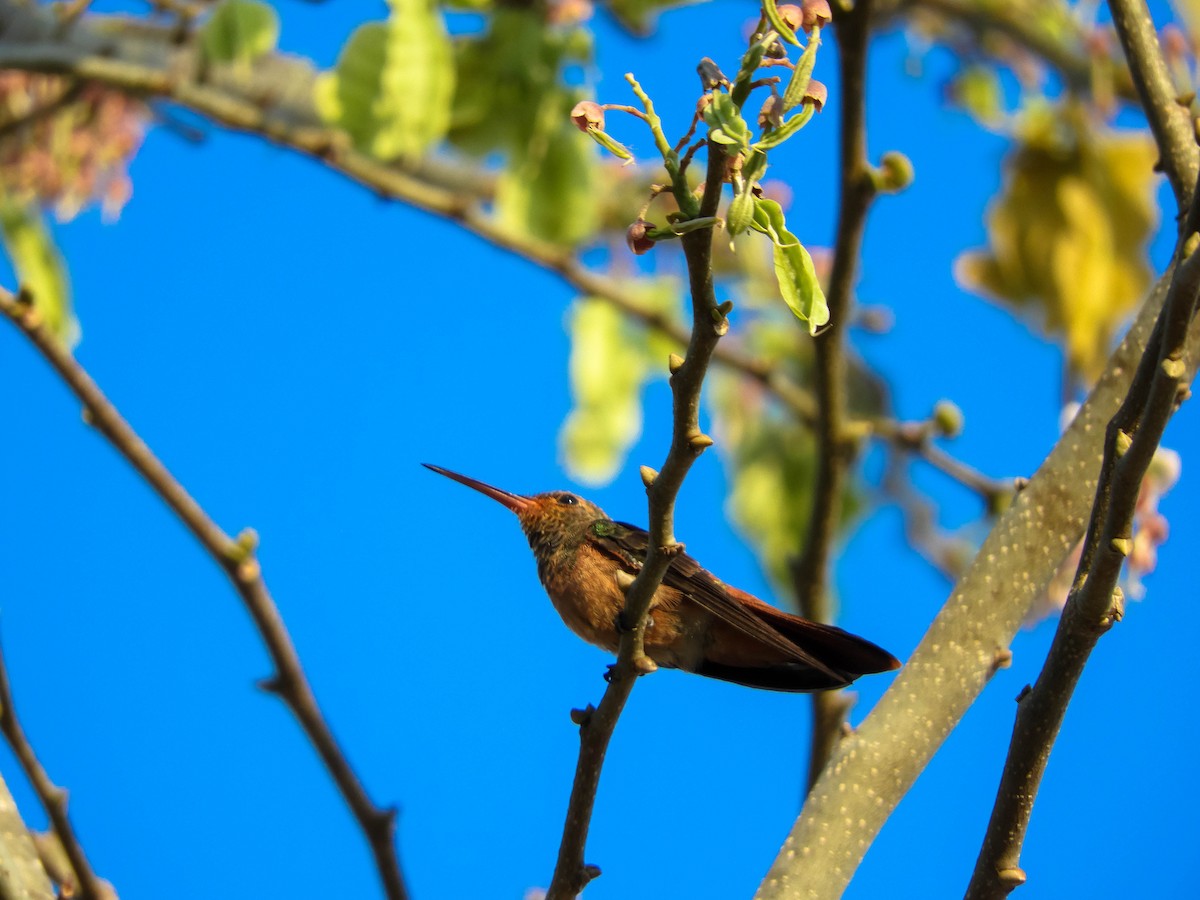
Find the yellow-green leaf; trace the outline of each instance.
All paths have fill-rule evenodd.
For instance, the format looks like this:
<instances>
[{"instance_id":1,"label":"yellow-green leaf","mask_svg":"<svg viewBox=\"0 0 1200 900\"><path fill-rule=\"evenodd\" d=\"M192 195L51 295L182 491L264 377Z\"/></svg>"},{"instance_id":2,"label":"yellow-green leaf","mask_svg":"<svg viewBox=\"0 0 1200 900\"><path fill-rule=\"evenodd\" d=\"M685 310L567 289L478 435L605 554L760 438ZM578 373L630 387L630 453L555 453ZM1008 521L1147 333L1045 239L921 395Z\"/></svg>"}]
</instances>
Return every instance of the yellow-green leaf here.
<instances>
[{"instance_id":1,"label":"yellow-green leaf","mask_svg":"<svg viewBox=\"0 0 1200 900\"><path fill-rule=\"evenodd\" d=\"M357 28L343 49L334 72L318 80L313 97L321 116L345 130L359 149L381 159L416 158L444 137L449 127L455 77L451 46L441 16L432 0L390 0L392 14L387 23L369 23Z\"/></svg>"},{"instance_id":2,"label":"yellow-green leaf","mask_svg":"<svg viewBox=\"0 0 1200 900\"><path fill-rule=\"evenodd\" d=\"M27 290L47 329L60 341L70 348L79 342L80 331L72 309L70 286L65 264L35 205L15 201L0 196L0 233L21 287Z\"/></svg>"},{"instance_id":3,"label":"yellow-green leaf","mask_svg":"<svg viewBox=\"0 0 1200 900\"><path fill-rule=\"evenodd\" d=\"M200 30L200 46L205 57L210 61L245 65L276 48L280 29L278 14L271 5L255 0L222 0Z\"/></svg>"},{"instance_id":4,"label":"yellow-green leaf","mask_svg":"<svg viewBox=\"0 0 1200 900\"><path fill-rule=\"evenodd\" d=\"M568 324L572 342L569 372L575 406L563 426L560 442L566 468L573 478L584 483L597 484L607 482L615 475L629 448L640 435L642 422L640 391L647 369L644 352L632 341L622 313L610 304L594 299L585 299L578 302L570 314Z\"/></svg>"},{"instance_id":5,"label":"yellow-green leaf","mask_svg":"<svg viewBox=\"0 0 1200 900\"><path fill-rule=\"evenodd\" d=\"M592 234L598 225L598 205L595 189L595 154L590 143L584 140L567 116L573 97L549 92L545 95L534 132L525 146L509 160L497 184L496 201L497 215L502 227L516 233L567 246L576 244Z\"/></svg>"},{"instance_id":6,"label":"yellow-green leaf","mask_svg":"<svg viewBox=\"0 0 1200 900\"><path fill-rule=\"evenodd\" d=\"M1155 149L1152 141L1142 133L1098 134L1068 114L1047 123L1032 116L1023 139L1007 161L1005 184L988 213L988 249L962 254L955 273L963 285L1019 309L1034 308L1033 321L1049 335L1063 340L1072 371L1090 380L1100 371L1116 333L1146 289L1151 278L1145 249L1154 227Z\"/></svg>"},{"instance_id":7,"label":"yellow-green leaf","mask_svg":"<svg viewBox=\"0 0 1200 900\"><path fill-rule=\"evenodd\" d=\"M775 201L760 198L756 200L752 228L770 237L774 245L774 267L777 281L783 298L796 317L807 324L810 333L814 334L829 321L829 309L810 254L786 227L782 207Z\"/></svg>"}]
</instances>

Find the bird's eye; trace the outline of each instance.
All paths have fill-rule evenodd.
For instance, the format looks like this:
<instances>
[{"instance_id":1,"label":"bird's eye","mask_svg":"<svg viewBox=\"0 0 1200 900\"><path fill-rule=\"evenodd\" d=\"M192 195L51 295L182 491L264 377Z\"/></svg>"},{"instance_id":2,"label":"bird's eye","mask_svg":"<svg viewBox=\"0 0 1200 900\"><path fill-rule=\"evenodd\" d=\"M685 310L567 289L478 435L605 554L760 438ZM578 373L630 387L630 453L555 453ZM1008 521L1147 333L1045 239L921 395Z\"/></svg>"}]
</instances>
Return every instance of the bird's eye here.
<instances>
[{"instance_id":1,"label":"bird's eye","mask_svg":"<svg viewBox=\"0 0 1200 900\"><path fill-rule=\"evenodd\" d=\"M578 502L576 497L571 494L562 494L557 497L559 503L563 505L574 505Z\"/></svg>"}]
</instances>

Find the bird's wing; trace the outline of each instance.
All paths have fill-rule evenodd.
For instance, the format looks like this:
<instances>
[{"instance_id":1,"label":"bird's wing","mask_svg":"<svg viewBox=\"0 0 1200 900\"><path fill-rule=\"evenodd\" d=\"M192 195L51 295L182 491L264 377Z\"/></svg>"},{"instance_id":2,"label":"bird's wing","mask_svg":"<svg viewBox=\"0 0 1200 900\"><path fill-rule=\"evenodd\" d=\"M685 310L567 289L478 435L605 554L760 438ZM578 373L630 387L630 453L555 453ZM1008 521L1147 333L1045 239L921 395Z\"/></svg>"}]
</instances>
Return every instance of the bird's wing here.
<instances>
[{"instance_id":1,"label":"bird's wing","mask_svg":"<svg viewBox=\"0 0 1200 900\"><path fill-rule=\"evenodd\" d=\"M849 680L848 673L832 668L785 636L754 610L761 605L780 616L817 627L815 623L785 614L740 591L736 595L754 600L754 606L732 595L731 590L684 552L672 557L663 584L677 590L710 614L795 661L820 671L841 684ZM600 519L589 528L588 539L594 546L632 572L640 571L649 543L649 535L645 530L629 524Z\"/></svg>"}]
</instances>

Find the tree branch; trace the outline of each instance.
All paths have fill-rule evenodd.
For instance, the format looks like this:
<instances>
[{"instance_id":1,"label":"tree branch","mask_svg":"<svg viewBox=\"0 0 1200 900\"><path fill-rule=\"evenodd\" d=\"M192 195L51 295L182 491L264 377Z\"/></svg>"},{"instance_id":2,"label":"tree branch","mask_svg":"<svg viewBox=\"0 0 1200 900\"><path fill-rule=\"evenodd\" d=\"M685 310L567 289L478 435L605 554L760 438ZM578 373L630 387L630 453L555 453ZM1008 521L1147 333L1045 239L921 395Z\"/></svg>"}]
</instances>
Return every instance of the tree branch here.
<instances>
[{"instance_id":1,"label":"tree branch","mask_svg":"<svg viewBox=\"0 0 1200 900\"><path fill-rule=\"evenodd\" d=\"M699 407L702 383L718 341L728 325L715 300L711 263L713 232L711 228L684 234L681 239L687 260L694 320L685 359L672 375L673 425L671 445L662 469L648 486L650 546L643 567L626 593L624 620L638 624L621 638L616 665L611 669L609 684L598 708L590 707L575 716L580 725L581 745L557 862L546 900L572 900L601 870L584 863L584 852L593 806L606 751L618 719L639 675L654 670L654 663L644 654L644 637L650 604L673 557L684 548L674 539L674 502L693 461L713 442L699 431ZM709 141L705 188L696 218L715 216L724 183L725 154L720 144Z\"/></svg>"},{"instance_id":2,"label":"tree branch","mask_svg":"<svg viewBox=\"0 0 1200 900\"><path fill-rule=\"evenodd\" d=\"M95 875L67 814L67 792L53 783L42 765L24 732L15 710L5 658L0 648L0 729L18 761L46 813L70 864L74 881L69 895L88 900L115 900L115 894L107 884Z\"/></svg>"},{"instance_id":3,"label":"tree branch","mask_svg":"<svg viewBox=\"0 0 1200 900\"><path fill-rule=\"evenodd\" d=\"M0 897L4 900L55 900L56 895L41 859L34 837L26 826L4 781L0 778Z\"/></svg>"},{"instance_id":4,"label":"tree branch","mask_svg":"<svg viewBox=\"0 0 1200 900\"><path fill-rule=\"evenodd\" d=\"M831 327L814 339L814 387L818 409L816 425L817 467L813 484L813 499L804 546L791 568L793 590L802 616L826 623L832 621L829 580L830 561L851 450L846 433L846 370L844 344L868 209L875 193L866 152L865 113L866 65L870 10L870 0L859 0L848 10L834 4L834 26L839 49L841 103L839 208L833 259L827 295ZM837 738L850 704L839 692L818 692L811 695L813 716L808 785L814 784Z\"/></svg>"},{"instance_id":5,"label":"tree branch","mask_svg":"<svg viewBox=\"0 0 1200 900\"><path fill-rule=\"evenodd\" d=\"M188 67L156 45L157 59L141 44L127 48L110 38L105 46L78 36L89 22L109 22L109 17L89 16L66 36L11 37L0 28L0 68L65 75L141 96L161 98L187 108L228 129L255 135L311 158L380 195L454 222L489 244L510 251L555 274L580 293L612 304L630 317L686 346L690 338L686 328L659 312L645 309L628 289L624 280L589 269L568 249L503 230L477 201L476 192L460 190L461 177L443 178L436 163L422 163L410 171L354 150L343 131L320 124L312 110L281 106L278 110L261 100L276 91L267 76L238 79L212 76L205 84L186 77ZM816 408L811 396L781 373L730 345L714 350L715 361L763 385L803 422L812 422ZM11 0L0 0L0 18L27 14ZM291 72L289 80L312 79L311 70Z\"/></svg>"},{"instance_id":6,"label":"tree branch","mask_svg":"<svg viewBox=\"0 0 1200 900\"><path fill-rule=\"evenodd\" d=\"M83 405L87 420L112 444L175 514L228 577L253 620L276 671L261 686L278 696L290 709L321 758L368 841L387 896L393 900L404 900L407 895L394 843L395 811L376 808L340 747L318 705L281 616L267 588L254 553L253 533L246 532L235 540L224 533L145 444L81 366L43 326L35 305L0 288L0 312L28 338Z\"/></svg>"},{"instance_id":7,"label":"tree branch","mask_svg":"<svg viewBox=\"0 0 1200 900\"><path fill-rule=\"evenodd\" d=\"M1165 303L1125 399L1106 429L1103 461L1081 559L1050 650L1034 687L1018 697L1019 707L997 797L966 896L971 900L1002 898L1025 882L1020 856L1036 796L1069 703L1091 653L1101 636L1124 614L1123 596L1117 582L1132 539L1132 522L1141 484L1166 425L1192 376L1184 362L1189 329L1200 295L1200 234L1185 232L1176 247L1176 265ZM1166 71L1149 14L1141 4L1127 0L1111 0L1113 15L1173 187L1192 197L1186 217L1190 227L1200 220L1200 196L1196 196L1196 145L1191 135L1183 148L1176 113L1183 109L1163 91Z\"/></svg>"},{"instance_id":8,"label":"tree branch","mask_svg":"<svg viewBox=\"0 0 1200 900\"><path fill-rule=\"evenodd\" d=\"M840 742L758 892L759 900L781 900L797 896L838 898L884 822L1008 653L1009 643L1029 609L1082 534L1097 484L1095 469L1105 425L1123 400L1168 290L1165 279L1155 287L1079 413L1039 469L992 530L963 578L890 688L854 733ZM1200 346L1200 328L1194 321L1188 333L1185 360L1189 370Z\"/></svg>"},{"instance_id":9,"label":"tree branch","mask_svg":"<svg viewBox=\"0 0 1200 900\"><path fill-rule=\"evenodd\" d=\"M948 20L960 22L981 38L991 32L1001 35L1038 57L1058 72L1066 83L1075 89L1084 90L1090 86L1094 64L1086 49L1086 37L1070 17L1062 17L1076 29L1065 36L1037 26L1037 10L1006 3L981 3L976 0L899 0L898 8L921 8L937 14ZM1114 60L1114 88L1119 96L1130 101L1136 100L1137 96L1129 70Z\"/></svg>"},{"instance_id":10,"label":"tree branch","mask_svg":"<svg viewBox=\"0 0 1200 900\"><path fill-rule=\"evenodd\" d=\"M1123 46L1137 92L1160 151L1160 164L1174 191L1177 206L1181 211L1190 208L1200 160L1200 151L1197 147L1195 130L1188 109L1177 101L1177 93L1159 46L1154 24L1143 0L1110 0L1109 4L1118 36Z\"/></svg>"},{"instance_id":11,"label":"tree branch","mask_svg":"<svg viewBox=\"0 0 1200 900\"><path fill-rule=\"evenodd\" d=\"M1084 554L1045 663L1033 688L1018 697L1019 704L1013 734L994 808L967 893L969 900L1004 897L1026 880L1018 861L1034 803L1051 752L1082 671L1100 637L1123 616L1123 596L1117 583L1132 535L1132 520L1141 483L1163 431L1192 375L1182 361L1189 323L1200 294L1200 238L1197 234L1190 254L1176 269L1155 337L1144 353L1132 388L1107 429L1104 458L1088 533Z\"/></svg>"}]
</instances>

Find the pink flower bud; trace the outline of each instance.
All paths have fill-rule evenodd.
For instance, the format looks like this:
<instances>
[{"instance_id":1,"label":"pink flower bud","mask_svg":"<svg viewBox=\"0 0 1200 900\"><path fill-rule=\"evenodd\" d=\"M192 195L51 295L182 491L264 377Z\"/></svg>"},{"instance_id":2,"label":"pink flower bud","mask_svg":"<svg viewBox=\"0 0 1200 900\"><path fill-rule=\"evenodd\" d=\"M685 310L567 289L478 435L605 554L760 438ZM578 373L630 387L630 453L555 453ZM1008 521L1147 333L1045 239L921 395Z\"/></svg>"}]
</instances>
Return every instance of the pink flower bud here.
<instances>
[{"instance_id":1,"label":"pink flower bud","mask_svg":"<svg viewBox=\"0 0 1200 900\"><path fill-rule=\"evenodd\" d=\"M580 131L586 133L592 129L603 130L605 119L603 110L599 104L589 100L585 100L577 103L571 111L570 115L573 122Z\"/></svg>"},{"instance_id":2,"label":"pink flower bud","mask_svg":"<svg viewBox=\"0 0 1200 900\"><path fill-rule=\"evenodd\" d=\"M811 80L808 85L802 102L814 104L813 105L818 113L822 110L828 96L828 90L825 84L816 80Z\"/></svg>"},{"instance_id":3,"label":"pink flower bud","mask_svg":"<svg viewBox=\"0 0 1200 900\"><path fill-rule=\"evenodd\" d=\"M802 7L802 28L807 34L815 26L825 27L832 19L832 15L828 0L803 0Z\"/></svg>"},{"instance_id":4,"label":"pink flower bud","mask_svg":"<svg viewBox=\"0 0 1200 900\"><path fill-rule=\"evenodd\" d=\"M640 218L627 228L626 237L626 242L632 252L636 255L643 255L655 246L655 241L648 236L648 231L654 227L652 223Z\"/></svg>"},{"instance_id":5,"label":"pink flower bud","mask_svg":"<svg viewBox=\"0 0 1200 900\"><path fill-rule=\"evenodd\" d=\"M800 31L804 22L804 13L801 7L792 4L788 4L777 7L779 15L786 25L794 31L792 32Z\"/></svg>"}]
</instances>

